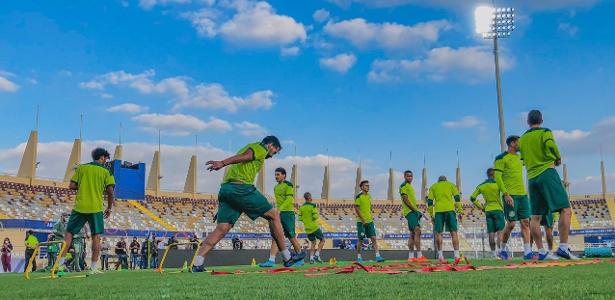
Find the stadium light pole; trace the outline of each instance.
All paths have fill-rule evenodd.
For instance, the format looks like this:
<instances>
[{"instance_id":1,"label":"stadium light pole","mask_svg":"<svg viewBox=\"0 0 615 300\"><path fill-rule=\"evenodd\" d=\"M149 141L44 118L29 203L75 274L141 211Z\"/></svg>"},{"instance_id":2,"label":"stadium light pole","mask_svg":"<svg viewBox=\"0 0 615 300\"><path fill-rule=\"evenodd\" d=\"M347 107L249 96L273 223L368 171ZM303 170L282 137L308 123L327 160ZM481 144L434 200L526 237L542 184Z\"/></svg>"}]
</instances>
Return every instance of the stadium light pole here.
<instances>
[{"instance_id":1,"label":"stadium light pole","mask_svg":"<svg viewBox=\"0 0 615 300\"><path fill-rule=\"evenodd\" d=\"M499 60L498 38L508 38L515 28L514 23L514 8L496 8L488 6L480 6L475 9L476 32L482 35L484 39L492 39L495 64L495 70L497 94L498 110L500 137L500 143L502 152L506 150L506 139L501 84Z\"/></svg>"}]
</instances>

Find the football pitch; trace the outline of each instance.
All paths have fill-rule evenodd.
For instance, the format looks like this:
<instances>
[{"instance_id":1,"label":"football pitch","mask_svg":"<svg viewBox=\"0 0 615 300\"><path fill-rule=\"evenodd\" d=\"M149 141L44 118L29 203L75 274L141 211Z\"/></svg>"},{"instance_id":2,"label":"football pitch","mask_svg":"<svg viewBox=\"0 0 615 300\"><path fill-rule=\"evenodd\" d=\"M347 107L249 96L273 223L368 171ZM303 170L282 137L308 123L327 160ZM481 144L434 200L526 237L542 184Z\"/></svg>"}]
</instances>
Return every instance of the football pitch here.
<instances>
[{"instance_id":1,"label":"football pitch","mask_svg":"<svg viewBox=\"0 0 615 300\"><path fill-rule=\"evenodd\" d=\"M388 270L399 274L389 274L382 272L367 272L357 266L353 272L334 274L343 270L350 270L354 267L350 262L339 263L334 270L315 270L314 267L327 268L329 264L312 265L296 268L294 272L266 273L257 267L246 266L218 267L209 269L222 273L238 273L226 275L213 275L209 273L186 273L169 269L162 274L150 270L124 271L109 271L103 274L86 277L79 273L70 273L56 280L44 279L46 273L33 273L30 280L25 280L22 274L0 275L1 288L0 299L79 299L197 299L347 299L351 298L376 299L425 299L429 298L482 299L514 298L519 299L615 299L615 265L613 261L603 260L597 263L566 266L537 267L539 263L530 268L474 270L466 271L410 272L421 268L398 261L388 261L379 265L392 267L381 269L375 266L374 270ZM475 260L470 263L476 268L502 267L509 264L521 264L522 261ZM368 268L375 263L365 263ZM447 268L431 263L435 267Z\"/></svg>"}]
</instances>

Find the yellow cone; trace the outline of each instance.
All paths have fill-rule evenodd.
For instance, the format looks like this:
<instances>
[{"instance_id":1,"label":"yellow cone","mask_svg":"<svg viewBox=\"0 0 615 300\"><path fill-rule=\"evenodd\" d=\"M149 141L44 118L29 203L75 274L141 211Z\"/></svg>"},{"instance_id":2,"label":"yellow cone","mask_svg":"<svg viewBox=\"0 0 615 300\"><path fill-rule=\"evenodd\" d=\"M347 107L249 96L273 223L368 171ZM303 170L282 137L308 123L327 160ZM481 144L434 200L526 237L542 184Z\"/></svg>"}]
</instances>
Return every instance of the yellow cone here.
<instances>
[{"instance_id":1,"label":"yellow cone","mask_svg":"<svg viewBox=\"0 0 615 300\"><path fill-rule=\"evenodd\" d=\"M256 263L255 257L254 259L253 257L251 264L252 267L256 267L257 264Z\"/></svg>"},{"instance_id":2,"label":"yellow cone","mask_svg":"<svg viewBox=\"0 0 615 300\"><path fill-rule=\"evenodd\" d=\"M188 272L188 265L186 260L185 260L182 268L182 272Z\"/></svg>"}]
</instances>

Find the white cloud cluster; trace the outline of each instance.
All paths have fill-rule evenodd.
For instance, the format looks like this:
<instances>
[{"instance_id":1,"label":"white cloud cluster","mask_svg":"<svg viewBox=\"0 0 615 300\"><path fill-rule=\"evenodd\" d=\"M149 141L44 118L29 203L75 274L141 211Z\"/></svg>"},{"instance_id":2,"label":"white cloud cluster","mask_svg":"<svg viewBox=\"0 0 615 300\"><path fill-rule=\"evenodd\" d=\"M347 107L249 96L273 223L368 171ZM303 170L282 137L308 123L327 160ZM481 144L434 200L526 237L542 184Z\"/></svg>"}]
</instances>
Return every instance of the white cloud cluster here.
<instances>
[{"instance_id":1,"label":"white cloud cluster","mask_svg":"<svg viewBox=\"0 0 615 300\"><path fill-rule=\"evenodd\" d=\"M565 155L572 154L598 154L601 148L602 148L605 154L615 154L615 116L611 116L603 119L597 123L588 131L577 129L568 131L562 130L552 130L556 141L560 146L561 150Z\"/></svg>"},{"instance_id":2,"label":"white cloud cluster","mask_svg":"<svg viewBox=\"0 0 615 300\"><path fill-rule=\"evenodd\" d=\"M182 114L162 114L153 113L149 114L143 114L132 117L132 120L142 125L143 129L150 132L157 132L158 130L167 135L185 136L194 132L207 131L220 132L222 133L230 131L233 127L227 121L212 117L208 121L204 121L194 116Z\"/></svg>"},{"instance_id":3,"label":"white cloud cluster","mask_svg":"<svg viewBox=\"0 0 615 300\"><path fill-rule=\"evenodd\" d=\"M475 116L465 116L461 118L462 119L451 121L446 121L441 123L442 127L451 129L466 128L473 128L478 126L482 124L483 122Z\"/></svg>"},{"instance_id":4,"label":"white cloud cluster","mask_svg":"<svg viewBox=\"0 0 615 300\"><path fill-rule=\"evenodd\" d=\"M369 7L382 8L387 8L408 5L414 5L426 7L432 7L456 10L460 9L469 10L478 4L474 1L444 0L432 0L428 1L420 0L327 0L343 8L348 8L354 3L362 4ZM577 8L590 7L600 2L602 0L542 0L538 1L534 0L517 0L515 1L507 1L501 5L507 5L515 7L519 9L525 9L531 11L558 10L558 9Z\"/></svg>"},{"instance_id":5,"label":"white cloud cluster","mask_svg":"<svg viewBox=\"0 0 615 300\"><path fill-rule=\"evenodd\" d=\"M319 9L315 11L312 16L315 21L321 23L327 21L330 17L330 13L328 10L324 9Z\"/></svg>"},{"instance_id":6,"label":"white cloud cluster","mask_svg":"<svg viewBox=\"0 0 615 300\"><path fill-rule=\"evenodd\" d=\"M306 27L290 16L277 14L274 9L269 3L262 1L223 1L195 12L188 12L181 15L186 19L190 20L193 26L201 36L209 38L220 36L224 41L237 46L249 48L281 47L305 41L307 37ZM229 9L233 11L233 15L229 17Z\"/></svg>"},{"instance_id":7,"label":"white cloud cluster","mask_svg":"<svg viewBox=\"0 0 615 300\"><path fill-rule=\"evenodd\" d=\"M191 3L191 0L139 0L139 6L144 9L147 10L151 9L157 5L161 5L180 4L187 4Z\"/></svg>"},{"instance_id":8,"label":"white cloud cluster","mask_svg":"<svg viewBox=\"0 0 615 300\"><path fill-rule=\"evenodd\" d=\"M266 135L267 135L268 131L267 129L258 124L246 121L242 121L244 122L236 123L234 124L235 128L239 129L242 135L249 137L262 137Z\"/></svg>"},{"instance_id":9,"label":"white cloud cluster","mask_svg":"<svg viewBox=\"0 0 615 300\"><path fill-rule=\"evenodd\" d=\"M445 47L435 48L429 51L425 58L413 60L377 60L373 62L368 77L370 81L379 83L400 81L408 79L413 80L424 80L439 81L450 78L473 83L483 81L492 78L493 74L493 55L489 47L477 46L475 47L466 47L456 48ZM511 67L513 63L511 58L505 55L501 55L500 60L500 68L505 71Z\"/></svg>"},{"instance_id":10,"label":"white cloud cluster","mask_svg":"<svg viewBox=\"0 0 615 300\"><path fill-rule=\"evenodd\" d=\"M353 67L357 60L356 56L351 53L345 53L343 54L339 54L333 57L327 58L321 58L319 61L322 68L337 72L343 74L347 73L349 69Z\"/></svg>"},{"instance_id":11,"label":"white cloud cluster","mask_svg":"<svg viewBox=\"0 0 615 300\"><path fill-rule=\"evenodd\" d=\"M14 77L15 75L11 73L3 71L0 71L0 92L7 92L12 93L16 92L19 88L19 85L18 85L9 79L9 77Z\"/></svg>"},{"instance_id":12,"label":"white cloud cluster","mask_svg":"<svg viewBox=\"0 0 615 300\"><path fill-rule=\"evenodd\" d=\"M361 18L354 19L337 22L330 21L324 28L325 32L332 37L346 41L359 48L376 48L389 50L412 49L421 49L430 44L437 41L441 33L453 27L447 20L439 20L420 23L411 26L394 23L371 23Z\"/></svg>"},{"instance_id":13,"label":"white cloud cluster","mask_svg":"<svg viewBox=\"0 0 615 300\"><path fill-rule=\"evenodd\" d=\"M147 106L143 106L133 103L125 103L113 106L112 106L106 109L106 111L111 112L123 112L135 114L147 111L149 109Z\"/></svg>"},{"instance_id":14,"label":"white cloud cluster","mask_svg":"<svg viewBox=\"0 0 615 300\"><path fill-rule=\"evenodd\" d=\"M154 81L155 70L147 70L141 73L134 74L121 70L101 75L92 80L80 83L81 88L103 91L109 86L114 86L127 87L135 90L143 94L170 94L174 96L174 108L179 109L187 107L194 108L219 109L224 109L230 112L234 112L243 107L251 109L269 109L273 104L272 99L274 95L271 90L265 90L253 92L246 97L231 96L222 85L217 83L207 84L202 83L195 86L190 85L191 79L186 77L173 77L165 78L159 81Z\"/></svg>"}]
</instances>

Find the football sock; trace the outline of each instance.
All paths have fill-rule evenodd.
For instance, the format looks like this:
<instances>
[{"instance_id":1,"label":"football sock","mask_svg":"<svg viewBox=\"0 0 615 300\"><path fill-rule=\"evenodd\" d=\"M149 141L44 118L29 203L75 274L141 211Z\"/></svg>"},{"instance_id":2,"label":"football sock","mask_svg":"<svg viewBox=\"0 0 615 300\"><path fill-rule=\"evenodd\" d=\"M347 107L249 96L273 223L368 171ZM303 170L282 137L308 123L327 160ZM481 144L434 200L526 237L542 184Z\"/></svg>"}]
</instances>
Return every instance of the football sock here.
<instances>
[{"instance_id":1,"label":"football sock","mask_svg":"<svg viewBox=\"0 0 615 300\"><path fill-rule=\"evenodd\" d=\"M455 258L459 258L460 256L459 250L454 250L454 256Z\"/></svg>"},{"instance_id":2,"label":"football sock","mask_svg":"<svg viewBox=\"0 0 615 300\"><path fill-rule=\"evenodd\" d=\"M526 255L532 252L531 244L527 243L528 244L524 244L524 255Z\"/></svg>"},{"instance_id":3,"label":"football sock","mask_svg":"<svg viewBox=\"0 0 615 300\"><path fill-rule=\"evenodd\" d=\"M291 255L289 250L288 249L284 249L282 252L282 255L284 259L284 261L287 261L291 259ZM275 260L275 257L274 258Z\"/></svg>"},{"instance_id":4,"label":"football sock","mask_svg":"<svg viewBox=\"0 0 615 300\"><path fill-rule=\"evenodd\" d=\"M408 257L409 259L414 258L414 251L409 251Z\"/></svg>"},{"instance_id":5,"label":"football sock","mask_svg":"<svg viewBox=\"0 0 615 300\"><path fill-rule=\"evenodd\" d=\"M269 260L270 261L275 262L275 260L276 256L274 255L270 255Z\"/></svg>"},{"instance_id":6,"label":"football sock","mask_svg":"<svg viewBox=\"0 0 615 300\"><path fill-rule=\"evenodd\" d=\"M567 251L568 249L568 244L566 243L560 243L559 248L560 249L563 251Z\"/></svg>"}]
</instances>

